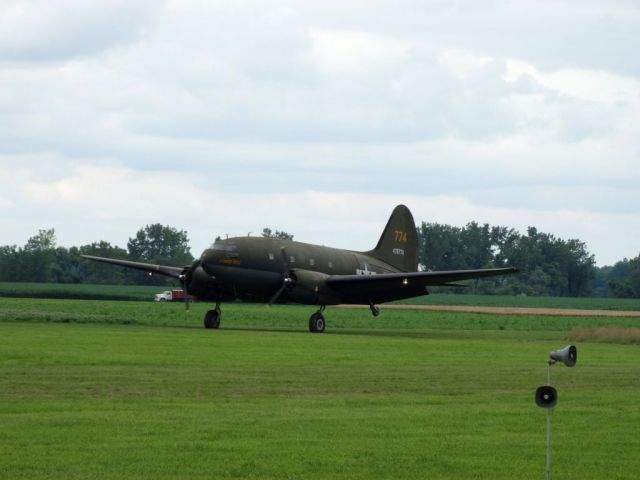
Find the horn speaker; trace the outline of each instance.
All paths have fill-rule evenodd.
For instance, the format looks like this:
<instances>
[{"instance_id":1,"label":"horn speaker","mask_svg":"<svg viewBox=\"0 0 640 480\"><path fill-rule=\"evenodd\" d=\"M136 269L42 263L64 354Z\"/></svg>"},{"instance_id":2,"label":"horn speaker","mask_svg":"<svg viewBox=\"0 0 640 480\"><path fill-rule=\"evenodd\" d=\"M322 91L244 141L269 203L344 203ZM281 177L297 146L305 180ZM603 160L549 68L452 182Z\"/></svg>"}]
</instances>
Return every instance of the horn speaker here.
<instances>
[{"instance_id":1,"label":"horn speaker","mask_svg":"<svg viewBox=\"0 0 640 480\"><path fill-rule=\"evenodd\" d=\"M549 353L549 359L555 362L560 362L564 363L568 367L575 367L577 360L577 349L574 345L570 345L562 349Z\"/></svg>"},{"instance_id":2,"label":"horn speaker","mask_svg":"<svg viewBox=\"0 0 640 480\"><path fill-rule=\"evenodd\" d=\"M537 388L535 394L535 399L536 403L539 407L546 408L553 408L557 403L557 392L555 388L549 385L545 385Z\"/></svg>"}]
</instances>

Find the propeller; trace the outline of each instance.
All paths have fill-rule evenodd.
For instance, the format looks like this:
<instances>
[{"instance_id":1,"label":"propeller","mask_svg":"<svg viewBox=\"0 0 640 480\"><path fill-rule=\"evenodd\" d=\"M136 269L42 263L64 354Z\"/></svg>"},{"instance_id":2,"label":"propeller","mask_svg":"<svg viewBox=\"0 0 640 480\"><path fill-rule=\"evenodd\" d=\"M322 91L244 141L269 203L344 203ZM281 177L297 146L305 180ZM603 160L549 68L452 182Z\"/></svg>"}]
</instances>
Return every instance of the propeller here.
<instances>
[{"instance_id":1,"label":"propeller","mask_svg":"<svg viewBox=\"0 0 640 480\"><path fill-rule=\"evenodd\" d=\"M186 274L182 273L179 278L184 292L185 307L186 311L189 311L190 309L188 296L188 292Z\"/></svg>"},{"instance_id":2,"label":"propeller","mask_svg":"<svg viewBox=\"0 0 640 480\"><path fill-rule=\"evenodd\" d=\"M295 281L295 275L288 269L287 264L286 250L283 246L281 249L282 263L282 285L273 296L269 301L268 304L270 306L277 301L277 300L287 287L291 286Z\"/></svg>"},{"instance_id":3,"label":"propeller","mask_svg":"<svg viewBox=\"0 0 640 480\"><path fill-rule=\"evenodd\" d=\"M190 311L190 306L188 289L188 285L191 279L189 274L199 265L199 261L195 261L193 265L189 267L185 267L179 277L179 280L182 286L184 293L185 308L187 312Z\"/></svg>"}]
</instances>

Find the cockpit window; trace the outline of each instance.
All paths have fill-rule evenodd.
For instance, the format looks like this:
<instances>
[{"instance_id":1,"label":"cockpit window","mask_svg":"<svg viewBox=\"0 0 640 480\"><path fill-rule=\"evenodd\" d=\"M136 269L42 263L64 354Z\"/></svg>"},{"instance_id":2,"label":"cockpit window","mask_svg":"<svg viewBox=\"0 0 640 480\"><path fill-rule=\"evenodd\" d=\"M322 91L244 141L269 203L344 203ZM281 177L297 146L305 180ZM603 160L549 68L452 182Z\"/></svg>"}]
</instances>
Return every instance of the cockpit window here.
<instances>
[{"instance_id":1,"label":"cockpit window","mask_svg":"<svg viewBox=\"0 0 640 480\"><path fill-rule=\"evenodd\" d=\"M213 250L217 251L230 252L236 252L238 247L234 244L222 243L215 243L213 246Z\"/></svg>"},{"instance_id":2,"label":"cockpit window","mask_svg":"<svg viewBox=\"0 0 640 480\"><path fill-rule=\"evenodd\" d=\"M228 243L216 243L212 246L214 251L219 252L218 256L222 258L221 262L226 263L230 258L235 260L239 259L239 254L237 250L237 245Z\"/></svg>"}]
</instances>

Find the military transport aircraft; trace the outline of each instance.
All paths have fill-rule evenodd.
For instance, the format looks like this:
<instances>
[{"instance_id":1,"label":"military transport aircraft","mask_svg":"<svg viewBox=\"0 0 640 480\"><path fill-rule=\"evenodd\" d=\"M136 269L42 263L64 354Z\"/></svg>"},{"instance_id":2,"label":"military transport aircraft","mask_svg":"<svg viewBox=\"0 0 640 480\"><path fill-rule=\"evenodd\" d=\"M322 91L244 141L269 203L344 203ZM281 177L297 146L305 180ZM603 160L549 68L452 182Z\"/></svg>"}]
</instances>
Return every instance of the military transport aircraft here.
<instances>
[{"instance_id":1,"label":"military transport aircraft","mask_svg":"<svg viewBox=\"0 0 640 480\"><path fill-rule=\"evenodd\" d=\"M177 278L187 294L199 300L215 302L215 308L206 313L203 324L207 328L218 328L221 320L220 303L235 300L273 304L278 300L320 306L309 318L309 331L321 333L325 328L324 310L326 305L349 304L368 304L374 317L380 313L376 304L428 294L426 286L460 286L453 282L482 277L516 273L516 268L504 268L446 271L417 271L418 263L417 233L413 217L406 205L398 205L394 210L375 248L366 252L344 250L280 239L256 237L240 237L218 240L190 266L179 267L150 264L84 255L84 258Z\"/></svg>"}]
</instances>

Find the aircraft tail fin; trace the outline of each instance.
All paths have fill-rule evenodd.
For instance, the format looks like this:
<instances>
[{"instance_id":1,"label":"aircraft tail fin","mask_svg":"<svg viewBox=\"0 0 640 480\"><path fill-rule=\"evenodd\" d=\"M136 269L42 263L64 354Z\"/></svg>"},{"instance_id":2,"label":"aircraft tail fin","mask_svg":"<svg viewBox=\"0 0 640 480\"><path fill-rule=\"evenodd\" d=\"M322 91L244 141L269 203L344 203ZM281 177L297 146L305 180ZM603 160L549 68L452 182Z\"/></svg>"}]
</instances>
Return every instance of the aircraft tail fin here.
<instances>
[{"instance_id":1,"label":"aircraft tail fin","mask_svg":"<svg viewBox=\"0 0 640 480\"><path fill-rule=\"evenodd\" d=\"M367 253L383 261L404 272L413 272L417 270L418 258L418 244L417 233L413 217L408 208L404 205L397 205L393 211L376 247L371 251Z\"/></svg>"}]
</instances>

